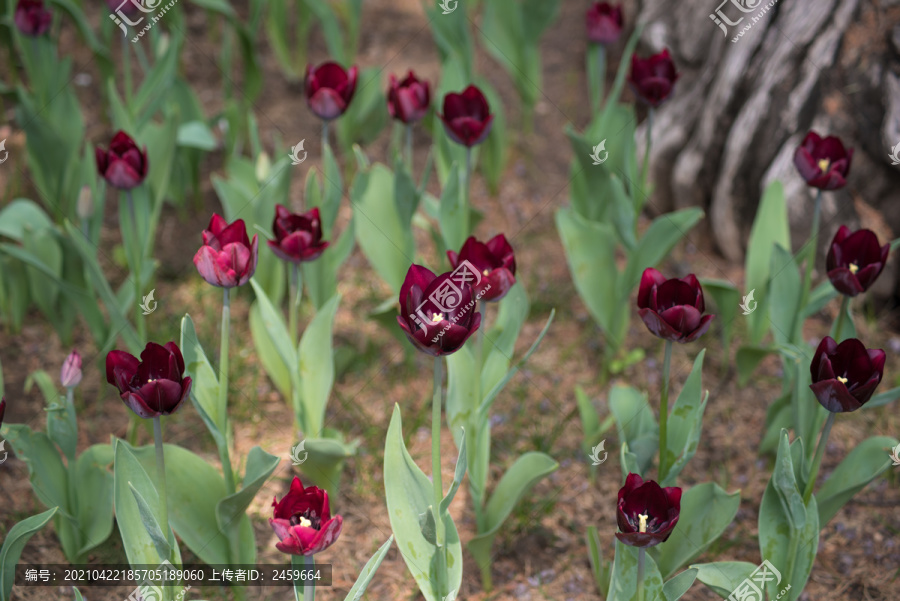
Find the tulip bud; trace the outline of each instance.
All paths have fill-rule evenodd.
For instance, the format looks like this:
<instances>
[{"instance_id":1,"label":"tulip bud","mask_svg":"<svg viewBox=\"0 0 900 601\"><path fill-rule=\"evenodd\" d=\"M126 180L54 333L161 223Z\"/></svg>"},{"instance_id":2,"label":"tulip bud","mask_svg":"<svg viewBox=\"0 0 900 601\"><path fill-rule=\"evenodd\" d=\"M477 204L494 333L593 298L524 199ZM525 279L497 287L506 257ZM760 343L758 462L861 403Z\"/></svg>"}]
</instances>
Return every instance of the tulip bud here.
<instances>
[{"instance_id":1,"label":"tulip bud","mask_svg":"<svg viewBox=\"0 0 900 601\"><path fill-rule=\"evenodd\" d=\"M76 206L76 213L80 220L84 221L89 219L93 216L94 208L93 199L91 189L88 185L84 185L80 190Z\"/></svg>"},{"instance_id":2,"label":"tulip bud","mask_svg":"<svg viewBox=\"0 0 900 601\"><path fill-rule=\"evenodd\" d=\"M340 116L347 110L348 106L354 95L357 82L358 69L354 66L347 70L335 62L327 62L315 67L308 65L305 78L304 87L308 106L314 114L324 121L330 121Z\"/></svg>"},{"instance_id":3,"label":"tulip bud","mask_svg":"<svg viewBox=\"0 0 900 601\"><path fill-rule=\"evenodd\" d=\"M490 113L490 107L484 94L473 84L460 93L449 93L444 97L443 106L443 114L438 115L444 124L447 135L455 142L470 148L483 142L487 137L492 127L494 115Z\"/></svg>"},{"instance_id":4,"label":"tulip bud","mask_svg":"<svg viewBox=\"0 0 900 601\"><path fill-rule=\"evenodd\" d=\"M52 21L52 14L46 9L42 0L20 0L17 4L13 17L14 23L19 31L24 35L31 37L36 37L44 35L49 29Z\"/></svg>"},{"instance_id":5,"label":"tulip bud","mask_svg":"<svg viewBox=\"0 0 900 601\"><path fill-rule=\"evenodd\" d=\"M61 369L60 379L64 388L73 388L79 384L82 379L82 361L81 357L77 351L73 350L66 358Z\"/></svg>"},{"instance_id":6,"label":"tulip bud","mask_svg":"<svg viewBox=\"0 0 900 601\"><path fill-rule=\"evenodd\" d=\"M255 168L255 174L257 181L261 183L266 181L271 171L271 162L266 152L261 152L258 157Z\"/></svg>"},{"instance_id":7,"label":"tulip bud","mask_svg":"<svg viewBox=\"0 0 900 601\"><path fill-rule=\"evenodd\" d=\"M268 241L268 245L277 256L283 260L298 263L312 261L318 258L330 244L326 241L322 241L322 230L319 210L317 206L304 214L294 214L282 205L276 205L276 213L273 225L274 239Z\"/></svg>"},{"instance_id":8,"label":"tulip bud","mask_svg":"<svg viewBox=\"0 0 900 601\"><path fill-rule=\"evenodd\" d=\"M679 75L667 49L662 52L644 59L640 59L637 55L633 55L631 69L628 80L633 91L640 100L652 107L657 107L670 96Z\"/></svg>"}]
</instances>

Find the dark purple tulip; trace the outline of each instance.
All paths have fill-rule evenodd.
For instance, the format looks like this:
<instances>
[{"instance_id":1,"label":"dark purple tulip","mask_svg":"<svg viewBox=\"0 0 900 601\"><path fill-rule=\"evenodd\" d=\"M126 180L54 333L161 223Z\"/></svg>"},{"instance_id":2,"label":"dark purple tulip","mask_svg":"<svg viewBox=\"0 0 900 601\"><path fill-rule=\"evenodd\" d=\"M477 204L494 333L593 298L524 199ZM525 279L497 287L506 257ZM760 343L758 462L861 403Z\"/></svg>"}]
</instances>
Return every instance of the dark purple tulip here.
<instances>
[{"instance_id":1,"label":"dark purple tulip","mask_svg":"<svg viewBox=\"0 0 900 601\"><path fill-rule=\"evenodd\" d=\"M193 261L200 275L209 283L217 287L230 288L246 284L255 272L258 259L258 236L254 235L252 241L249 239L244 221L239 219L229 224L219 214L214 214L207 229L202 232L203 244L194 257Z\"/></svg>"},{"instance_id":2,"label":"dark purple tulip","mask_svg":"<svg viewBox=\"0 0 900 601\"><path fill-rule=\"evenodd\" d=\"M470 336L477 330L481 322L481 313L476 312L475 294L472 286L478 278L470 269L462 268L437 276L425 267L413 264L409 269L400 292L400 314L397 319L408 338L418 349L433 356L441 356L451 354L459 350Z\"/></svg>"},{"instance_id":3,"label":"dark purple tulip","mask_svg":"<svg viewBox=\"0 0 900 601\"><path fill-rule=\"evenodd\" d=\"M661 488L657 482L650 480L644 481L639 474L629 473L624 486L618 491L617 521L620 532L616 532L616 537L625 544L635 547L651 547L667 541L679 519L682 489L678 487Z\"/></svg>"},{"instance_id":4,"label":"dark purple tulip","mask_svg":"<svg viewBox=\"0 0 900 601\"><path fill-rule=\"evenodd\" d=\"M66 358L61 369L60 377L63 387L70 388L77 386L82 379L82 359L79 353L74 349Z\"/></svg>"},{"instance_id":5,"label":"dark purple tulip","mask_svg":"<svg viewBox=\"0 0 900 601\"><path fill-rule=\"evenodd\" d=\"M334 62L327 62L315 67L309 65L306 72L305 83L305 90L308 106L321 120L330 121L340 116L346 111L355 91L357 81L358 69L354 66L347 70Z\"/></svg>"},{"instance_id":6,"label":"dark purple tulip","mask_svg":"<svg viewBox=\"0 0 900 601\"><path fill-rule=\"evenodd\" d=\"M110 11L117 12L121 11L126 16L135 14L139 10L138 5L143 5L144 0L106 0L106 3Z\"/></svg>"},{"instance_id":7,"label":"dark purple tulip","mask_svg":"<svg viewBox=\"0 0 900 601\"><path fill-rule=\"evenodd\" d=\"M472 147L484 141L491 130L493 119L487 100L481 91L475 85L470 85L461 93L449 93L444 97L443 106L443 114L439 114L448 135L453 141L468 147Z\"/></svg>"},{"instance_id":8,"label":"dark purple tulip","mask_svg":"<svg viewBox=\"0 0 900 601\"><path fill-rule=\"evenodd\" d=\"M149 341L141 355L139 360L127 352L115 350L108 353L106 360L106 375L108 383L116 386L122 399L130 409L143 418L153 418L174 413L188 396L191 386L192 378L184 376L185 364L179 348L173 341L163 346Z\"/></svg>"},{"instance_id":9,"label":"dark purple tulip","mask_svg":"<svg viewBox=\"0 0 900 601\"><path fill-rule=\"evenodd\" d=\"M846 149L840 139L834 136L829 136L823 139L815 131L809 131L800 146L795 150L794 163L800 174L810 187L825 190L833 190L843 188L846 184L846 178L850 169L853 152L852 148Z\"/></svg>"},{"instance_id":10,"label":"dark purple tulip","mask_svg":"<svg viewBox=\"0 0 900 601\"><path fill-rule=\"evenodd\" d=\"M279 502L276 497L273 501L273 517L269 521L280 541L276 544L276 548L285 553L296 555L311 556L326 549L336 541L342 531L342 515L331 516L327 492L314 486L304 487L300 479L295 476L292 482L289 493Z\"/></svg>"},{"instance_id":11,"label":"dark purple tulip","mask_svg":"<svg viewBox=\"0 0 900 601\"><path fill-rule=\"evenodd\" d=\"M618 40L622 32L624 20L621 5L612 5L606 2L596 2L591 5L586 14L586 21L588 38L591 42L606 45L612 45Z\"/></svg>"},{"instance_id":12,"label":"dark purple tulip","mask_svg":"<svg viewBox=\"0 0 900 601\"><path fill-rule=\"evenodd\" d=\"M705 333L715 315L704 315L705 305L702 288L693 273L682 279L666 279L657 269L649 268L642 273L637 302L641 319L652 333L663 339L683 343L692 342Z\"/></svg>"},{"instance_id":13,"label":"dark purple tulip","mask_svg":"<svg viewBox=\"0 0 900 601\"><path fill-rule=\"evenodd\" d=\"M670 96L675 83L679 77L675 65L670 56L668 49L664 49L661 53L642 59L636 55L632 56L631 71L628 80L631 87L639 99L652 107L657 107Z\"/></svg>"},{"instance_id":14,"label":"dark purple tulip","mask_svg":"<svg viewBox=\"0 0 900 601\"><path fill-rule=\"evenodd\" d=\"M466 260L483 276L480 281L475 287L476 299L484 301L498 301L502 299L516 282L515 278L516 266L514 251L503 234L499 234L485 243L478 241L474 236L470 236L465 242L459 252L448 250L447 255L451 265L455 269Z\"/></svg>"},{"instance_id":15,"label":"dark purple tulip","mask_svg":"<svg viewBox=\"0 0 900 601\"><path fill-rule=\"evenodd\" d=\"M867 290L879 276L885 266L890 249L890 244L880 245L875 233L867 229L862 229L852 233L846 226L841 226L832 241L827 257L826 265L828 276L837 291L847 296L853 297Z\"/></svg>"},{"instance_id":16,"label":"dark purple tulip","mask_svg":"<svg viewBox=\"0 0 900 601\"><path fill-rule=\"evenodd\" d=\"M319 209L316 207L303 214L292 213L285 207L279 204L276 208L276 213L273 224L275 239L267 242L274 253L283 260L298 263L312 261L319 257L330 244L326 241L322 241L322 233Z\"/></svg>"},{"instance_id":17,"label":"dark purple tulip","mask_svg":"<svg viewBox=\"0 0 900 601\"><path fill-rule=\"evenodd\" d=\"M104 150L99 146L95 148L95 158L99 175L115 188L122 190L129 190L141 184L147 176L148 168L147 148L139 149L134 140L123 131L118 131L110 143L109 150Z\"/></svg>"},{"instance_id":18,"label":"dark purple tulip","mask_svg":"<svg viewBox=\"0 0 900 601\"><path fill-rule=\"evenodd\" d=\"M810 387L821 405L832 413L849 412L857 410L870 399L882 378L886 354L880 349L868 350L860 340L853 338L847 339L839 344L829 336L823 339L816 350L810 367L812 383Z\"/></svg>"},{"instance_id":19,"label":"dark purple tulip","mask_svg":"<svg viewBox=\"0 0 900 601\"><path fill-rule=\"evenodd\" d=\"M427 114L431 100L429 83L423 80L419 80L411 70L403 80L398 81L394 75L390 75L390 84L387 94L388 109L391 116L405 124L418 122Z\"/></svg>"},{"instance_id":20,"label":"dark purple tulip","mask_svg":"<svg viewBox=\"0 0 900 601\"><path fill-rule=\"evenodd\" d=\"M19 31L24 35L32 37L36 37L44 35L49 29L52 21L52 13L46 9L42 0L18 0L14 14L14 23Z\"/></svg>"}]
</instances>

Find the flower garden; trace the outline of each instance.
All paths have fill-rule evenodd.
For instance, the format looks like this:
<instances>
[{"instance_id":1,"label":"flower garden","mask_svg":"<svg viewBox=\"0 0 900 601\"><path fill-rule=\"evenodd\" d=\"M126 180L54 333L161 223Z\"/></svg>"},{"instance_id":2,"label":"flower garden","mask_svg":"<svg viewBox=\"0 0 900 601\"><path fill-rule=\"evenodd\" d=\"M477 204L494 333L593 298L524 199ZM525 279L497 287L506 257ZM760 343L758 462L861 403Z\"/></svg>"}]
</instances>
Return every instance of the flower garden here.
<instances>
[{"instance_id":1,"label":"flower garden","mask_svg":"<svg viewBox=\"0 0 900 601\"><path fill-rule=\"evenodd\" d=\"M385 3L356 0L140 1L8 0L2 37L11 58L0 83L7 114L0 214L0 489L0 600L363 599L600 599L611 601L900 599L899 439L900 364L890 307L871 299L874 284L891 276L900 238L823 217L823 205L854 189L854 148L835 133L804 128L791 158L805 195L792 199L777 179L762 189L740 266L715 254L702 208L657 211L649 167L654 141L665 135L653 121L681 91L678 57L641 42L647 23L630 23L627 8L602 2L499 0ZM790 213L800 207L810 218L806 236L792 236ZM269 579L235 575L252 567Z\"/></svg>"}]
</instances>

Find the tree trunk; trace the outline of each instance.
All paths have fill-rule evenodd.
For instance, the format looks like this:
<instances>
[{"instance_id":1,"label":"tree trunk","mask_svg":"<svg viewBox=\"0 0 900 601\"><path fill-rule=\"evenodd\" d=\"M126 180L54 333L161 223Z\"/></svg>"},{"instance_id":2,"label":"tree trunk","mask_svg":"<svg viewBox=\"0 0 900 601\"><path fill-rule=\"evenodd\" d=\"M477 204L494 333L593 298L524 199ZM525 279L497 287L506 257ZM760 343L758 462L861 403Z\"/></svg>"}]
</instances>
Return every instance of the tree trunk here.
<instances>
[{"instance_id":1,"label":"tree trunk","mask_svg":"<svg viewBox=\"0 0 900 601\"><path fill-rule=\"evenodd\" d=\"M823 250L840 224L873 229L882 241L893 239L900 230L900 167L891 165L890 153L900 139L900 0L726 0L719 6L720 0L639 0L638 22L647 23L638 52L644 54L668 47L681 73L674 96L658 111L653 124L653 144L650 168L655 190L651 205L660 212L692 205L706 208L715 245L728 260L741 261L758 202L767 184L776 179L784 183L795 250L808 235L814 196L793 167L793 153L809 129L838 136L855 150L847 188L824 194L819 265L825 261ZM897 261L892 261L879 283L882 297L897 291ZM644 141L640 129L636 139Z\"/></svg>"}]
</instances>

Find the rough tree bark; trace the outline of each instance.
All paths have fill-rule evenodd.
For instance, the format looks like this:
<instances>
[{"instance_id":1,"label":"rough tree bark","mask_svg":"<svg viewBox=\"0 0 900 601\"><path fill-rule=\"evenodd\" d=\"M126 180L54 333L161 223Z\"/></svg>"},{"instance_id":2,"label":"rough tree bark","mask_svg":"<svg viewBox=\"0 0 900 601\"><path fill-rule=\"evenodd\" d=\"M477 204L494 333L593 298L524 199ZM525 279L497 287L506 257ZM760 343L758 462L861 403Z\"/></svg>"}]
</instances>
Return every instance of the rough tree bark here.
<instances>
[{"instance_id":1,"label":"rough tree bark","mask_svg":"<svg viewBox=\"0 0 900 601\"><path fill-rule=\"evenodd\" d=\"M889 154L900 140L900 0L725 0L638 0L638 22L647 23L638 52L647 53L669 47L681 73L676 95L655 114L650 170L656 189L653 205L661 211L693 205L706 207L710 232L719 251L730 260L741 261L759 198L767 183L778 178L785 186L795 244L808 236L814 196L797 175L792 162L793 151L808 130L837 135L855 149L849 185L842 191L825 193L819 265L824 262L824 247L841 223L874 229L882 240L894 239L900 231L900 167L891 165ZM897 260L893 260L876 291L882 297L897 294ZM727 36L709 15L726 16L733 26L723 23ZM636 139L645 139L640 129Z\"/></svg>"}]
</instances>

